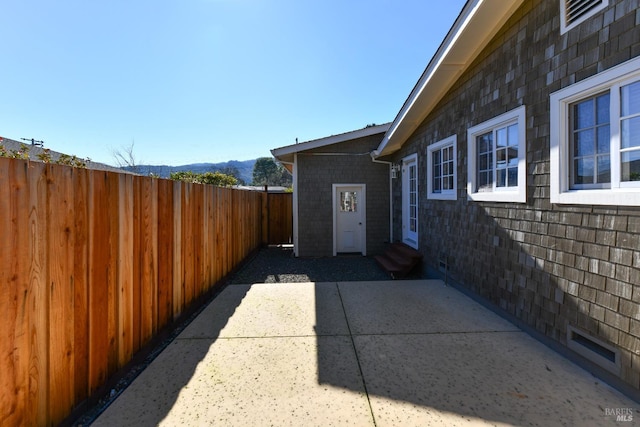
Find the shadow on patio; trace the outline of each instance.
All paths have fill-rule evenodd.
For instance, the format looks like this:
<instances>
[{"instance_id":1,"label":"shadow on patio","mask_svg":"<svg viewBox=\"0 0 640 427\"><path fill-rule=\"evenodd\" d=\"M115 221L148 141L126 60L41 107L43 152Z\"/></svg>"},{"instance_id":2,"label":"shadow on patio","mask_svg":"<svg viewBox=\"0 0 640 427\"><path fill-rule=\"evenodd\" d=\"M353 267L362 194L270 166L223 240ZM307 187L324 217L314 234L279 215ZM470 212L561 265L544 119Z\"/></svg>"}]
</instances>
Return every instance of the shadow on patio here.
<instances>
[{"instance_id":1,"label":"shadow on patio","mask_svg":"<svg viewBox=\"0 0 640 427\"><path fill-rule=\"evenodd\" d=\"M482 306L438 280L383 281L237 284L235 279L94 423L100 425L387 425L459 424L468 422L517 425L598 425L613 420L605 415L605 408L633 408L637 405ZM342 259L315 260L322 269L294 272L320 277L323 269L338 273ZM272 270L256 273L282 278L292 270L277 271L273 259L263 264ZM237 276L244 279L266 257L264 252ZM363 263L365 274L370 274L367 258L351 258L351 264ZM310 261L293 259L293 265Z\"/></svg>"}]
</instances>

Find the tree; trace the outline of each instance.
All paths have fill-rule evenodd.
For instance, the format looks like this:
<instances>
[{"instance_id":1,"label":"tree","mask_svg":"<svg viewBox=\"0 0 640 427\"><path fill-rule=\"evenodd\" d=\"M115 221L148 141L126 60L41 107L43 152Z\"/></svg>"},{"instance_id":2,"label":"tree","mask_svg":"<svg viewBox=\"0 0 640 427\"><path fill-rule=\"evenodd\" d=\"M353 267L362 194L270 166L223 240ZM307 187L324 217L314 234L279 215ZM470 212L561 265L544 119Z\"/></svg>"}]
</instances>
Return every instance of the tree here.
<instances>
[{"instance_id":1,"label":"tree","mask_svg":"<svg viewBox=\"0 0 640 427\"><path fill-rule=\"evenodd\" d=\"M237 185L237 181L235 177L217 172L195 173L191 171L184 171L182 172L174 172L170 174L170 179L175 180L179 180L187 182L203 184L207 184L224 187L228 187Z\"/></svg>"},{"instance_id":2,"label":"tree","mask_svg":"<svg viewBox=\"0 0 640 427\"><path fill-rule=\"evenodd\" d=\"M273 158L263 157L256 160L253 171L253 185L264 185L287 186L291 186L291 177L288 171L281 165L276 163Z\"/></svg>"},{"instance_id":3,"label":"tree","mask_svg":"<svg viewBox=\"0 0 640 427\"><path fill-rule=\"evenodd\" d=\"M216 171L224 174L236 178L238 185L245 185L245 181L241 178L241 174L239 170L236 166L228 166Z\"/></svg>"},{"instance_id":4,"label":"tree","mask_svg":"<svg viewBox=\"0 0 640 427\"><path fill-rule=\"evenodd\" d=\"M112 149L112 154L115 160L117 167L127 170L134 173L140 173L140 169L137 161L134 155L134 141L132 141L130 145L119 149Z\"/></svg>"}]
</instances>

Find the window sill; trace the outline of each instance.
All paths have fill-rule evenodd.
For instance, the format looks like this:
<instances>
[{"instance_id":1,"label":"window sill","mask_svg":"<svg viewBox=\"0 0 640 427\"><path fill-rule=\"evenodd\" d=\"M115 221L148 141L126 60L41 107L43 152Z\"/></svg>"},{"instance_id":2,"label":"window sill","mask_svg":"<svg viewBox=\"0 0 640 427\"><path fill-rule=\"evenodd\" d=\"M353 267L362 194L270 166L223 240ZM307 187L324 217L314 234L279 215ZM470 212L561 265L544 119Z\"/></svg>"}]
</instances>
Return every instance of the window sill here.
<instances>
[{"instance_id":1,"label":"window sill","mask_svg":"<svg viewBox=\"0 0 640 427\"><path fill-rule=\"evenodd\" d=\"M427 199L432 200L457 200L457 194L455 193L430 193L428 194L427 195Z\"/></svg>"},{"instance_id":2,"label":"window sill","mask_svg":"<svg viewBox=\"0 0 640 427\"><path fill-rule=\"evenodd\" d=\"M508 192L496 192L474 193L468 193L468 199L474 201L501 202L526 203L526 192L522 191L514 192Z\"/></svg>"},{"instance_id":3,"label":"window sill","mask_svg":"<svg viewBox=\"0 0 640 427\"><path fill-rule=\"evenodd\" d=\"M552 192L551 197L551 203L558 204L573 204L596 205L640 206L640 188L619 188L617 189L600 189L578 190L571 190L564 192Z\"/></svg>"}]
</instances>

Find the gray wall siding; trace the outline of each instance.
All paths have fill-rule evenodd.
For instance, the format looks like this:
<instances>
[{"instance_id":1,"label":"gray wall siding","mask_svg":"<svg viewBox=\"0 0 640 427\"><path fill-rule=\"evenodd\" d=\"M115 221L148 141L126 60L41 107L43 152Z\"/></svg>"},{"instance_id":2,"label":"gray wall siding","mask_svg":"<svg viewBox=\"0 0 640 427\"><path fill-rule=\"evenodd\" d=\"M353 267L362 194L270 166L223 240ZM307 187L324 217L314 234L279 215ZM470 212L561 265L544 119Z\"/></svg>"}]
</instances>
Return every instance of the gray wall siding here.
<instances>
[{"instance_id":1,"label":"gray wall siding","mask_svg":"<svg viewBox=\"0 0 640 427\"><path fill-rule=\"evenodd\" d=\"M369 152L377 148L382 138L381 134L332 145L321 149L311 150L298 154L298 252L299 256L333 256L333 233L332 184L366 184L367 255L382 253L389 241L389 168L386 164L372 163ZM326 155L326 153L339 153L351 153L353 155Z\"/></svg>"},{"instance_id":2,"label":"gray wall siding","mask_svg":"<svg viewBox=\"0 0 640 427\"><path fill-rule=\"evenodd\" d=\"M640 388L640 207L551 205L549 197L549 126L549 97L550 93L640 55L640 12L637 0L612 1L609 8L564 35L560 35L559 1L526 1L476 60L393 160L417 152L420 178L420 249L426 256L426 267L437 268L439 256L449 257L451 277L541 332L563 344L567 343L567 326L572 325L619 349L621 356L621 378L635 388ZM527 204L475 202L467 201L467 129L521 105L526 105L527 165ZM428 201L425 194L426 146L455 133L458 139L457 166L458 199L454 201ZM400 179L394 182L394 232L397 240L400 236L401 204Z\"/></svg>"}]
</instances>

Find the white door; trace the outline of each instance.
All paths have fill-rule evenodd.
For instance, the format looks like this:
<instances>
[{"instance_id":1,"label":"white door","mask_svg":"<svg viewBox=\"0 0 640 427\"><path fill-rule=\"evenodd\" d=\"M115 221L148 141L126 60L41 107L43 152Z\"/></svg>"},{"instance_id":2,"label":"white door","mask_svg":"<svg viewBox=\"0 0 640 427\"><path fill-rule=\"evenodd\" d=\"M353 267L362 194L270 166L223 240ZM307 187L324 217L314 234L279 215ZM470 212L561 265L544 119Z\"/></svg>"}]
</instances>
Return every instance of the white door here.
<instances>
[{"instance_id":1,"label":"white door","mask_svg":"<svg viewBox=\"0 0 640 427\"><path fill-rule=\"evenodd\" d=\"M365 184L350 185L340 184L334 184L333 189L334 199L333 203L334 213L334 256L338 253L361 253L366 256L366 231L365 214L366 210L365 199Z\"/></svg>"},{"instance_id":2,"label":"white door","mask_svg":"<svg viewBox=\"0 0 640 427\"><path fill-rule=\"evenodd\" d=\"M403 159L402 176L402 228L403 242L417 249L418 247L418 178L417 155L413 155Z\"/></svg>"}]
</instances>

